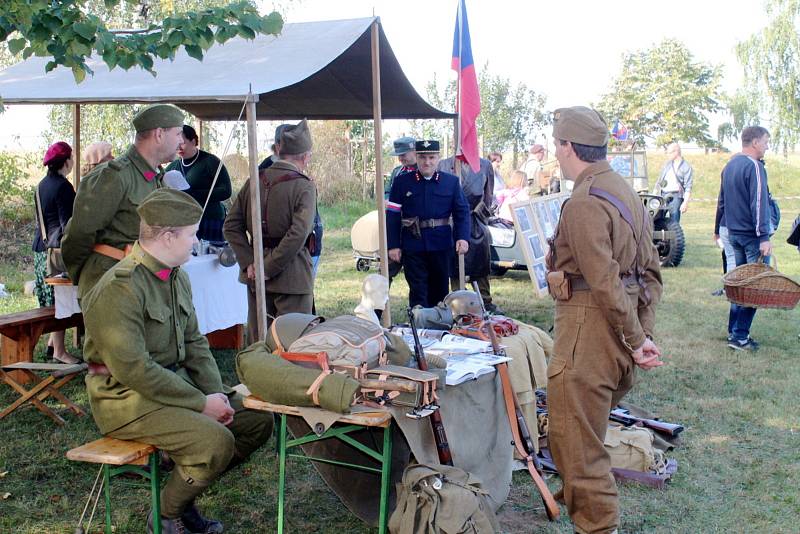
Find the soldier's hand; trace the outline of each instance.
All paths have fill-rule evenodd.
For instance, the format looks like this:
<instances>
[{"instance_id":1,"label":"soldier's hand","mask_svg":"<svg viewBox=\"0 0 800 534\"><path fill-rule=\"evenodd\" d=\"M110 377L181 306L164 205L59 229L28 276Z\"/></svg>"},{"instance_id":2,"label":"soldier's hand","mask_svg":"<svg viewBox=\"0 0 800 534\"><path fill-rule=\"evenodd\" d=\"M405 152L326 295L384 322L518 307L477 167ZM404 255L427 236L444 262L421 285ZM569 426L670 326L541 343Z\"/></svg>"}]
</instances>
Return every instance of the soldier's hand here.
<instances>
[{"instance_id":1,"label":"soldier's hand","mask_svg":"<svg viewBox=\"0 0 800 534\"><path fill-rule=\"evenodd\" d=\"M255 268L254 264L251 264L247 266L246 273L248 279L251 280L255 280L256 276L255 272Z\"/></svg>"},{"instance_id":2,"label":"soldier's hand","mask_svg":"<svg viewBox=\"0 0 800 534\"><path fill-rule=\"evenodd\" d=\"M220 423L226 425L230 424L233 420L234 410L231 406L226 395L222 393L215 393L213 394L206 395L206 404L202 412L203 414Z\"/></svg>"},{"instance_id":3,"label":"soldier's hand","mask_svg":"<svg viewBox=\"0 0 800 534\"><path fill-rule=\"evenodd\" d=\"M392 249L388 249L388 255L389 259L395 262L400 263L401 261L402 253L400 248L396 248Z\"/></svg>"},{"instance_id":4,"label":"soldier's hand","mask_svg":"<svg viewBox=\"0 0 800 534\"><path fill-rule=\"evenodd\" d=\"M643 345L634 351L632 355L635 364L643 370L647 371L656 367L662 366L666 362L660 361L661 352L658 346L650 339L646 339Z\"/></svg>"},{"instance_id":5,"label":"soldier's hand","mask_svg":"<svg viewBox=\"0 0 800 534\"><path fill-rule=\"evenodd\" d=\"M767 257L771 255L772 253L772 245L770 241L763 241L765 242L761 242L759 246L759 250L762 256Z\"/></svg>"},{"instance_id":6,"label":"soldier's hand","mask_svg":"<svg viewBox=\"0 0 800 534\"><path fill-rule=\"evenodd\" d=\"M455 245L455 249L457 254L465 254L468 252L469 246L468 242L465 240L457 240Z\"/></svg>"}]
</instances>

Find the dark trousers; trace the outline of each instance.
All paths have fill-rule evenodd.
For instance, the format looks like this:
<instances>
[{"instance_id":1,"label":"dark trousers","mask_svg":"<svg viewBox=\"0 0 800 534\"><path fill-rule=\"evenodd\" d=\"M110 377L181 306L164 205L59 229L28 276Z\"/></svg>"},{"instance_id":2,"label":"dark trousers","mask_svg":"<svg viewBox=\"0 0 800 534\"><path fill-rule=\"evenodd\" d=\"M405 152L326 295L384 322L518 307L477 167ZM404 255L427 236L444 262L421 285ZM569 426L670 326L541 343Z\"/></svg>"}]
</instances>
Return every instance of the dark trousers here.
<instances>
[{"instance_id":1,"label":"dark trousers","mask_svg":"<svg viewBox=\"0 0 800 534\"><path fill-rule=\"evenodd\" d=\"M674 195L669 202L666 207L670 214L670 219L679 223L680 221L681 213L680 208L683 202L683 198L677 196L677 193L671 193Z\"/></svg>"},{"instance_id":2,"label":"dark trousers","mask_svg":"<svg viewBox=\"0 0 800 534\"><path fill-rule=\"evenodd\" d=\"M409 303L411 307L418 305L428 308L436 306L448 293L448 286L450 270L451 255L446 251L410 252L402 250L402 263L406 279L409 286Z\"/></svg>"},{"instance_id":3,"label":"dark trousers","mask_svg":"<svg viewBox=\"0 0 800 534\"><path fill-rule=\"evenodd\" d=\"M729 315L728 331L738 341L744 341L748 339L752 323L756 312L756 308L740 306L735 304L731 304ZM756 262L760 255L759 247L760 243L759 238L740 234L729 233L729 240L735 254L736 266ZM768 263L768 256L764 261Z\"/></svg>"}]
</instances>

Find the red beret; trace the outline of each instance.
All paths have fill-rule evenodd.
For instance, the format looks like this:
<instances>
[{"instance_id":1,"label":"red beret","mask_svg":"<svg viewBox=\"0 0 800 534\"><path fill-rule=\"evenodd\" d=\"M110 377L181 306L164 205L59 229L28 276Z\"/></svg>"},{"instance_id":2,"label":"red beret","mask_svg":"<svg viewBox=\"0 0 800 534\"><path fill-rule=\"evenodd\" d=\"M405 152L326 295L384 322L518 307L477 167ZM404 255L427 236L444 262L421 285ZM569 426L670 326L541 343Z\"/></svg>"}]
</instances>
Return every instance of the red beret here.
<instances>
[{"instance_id":1,"label":"red beret","mask_svg":"<svg viewBox=\"0 0 800 534\"><path fill-rule=\"evenodd\" d=\"M50 146L46 152L42 163L46 166L55 159L62 157L66 159L70 157L72 153L72 148L66 142L60 141Z\"/></svg>"}]
</instances>

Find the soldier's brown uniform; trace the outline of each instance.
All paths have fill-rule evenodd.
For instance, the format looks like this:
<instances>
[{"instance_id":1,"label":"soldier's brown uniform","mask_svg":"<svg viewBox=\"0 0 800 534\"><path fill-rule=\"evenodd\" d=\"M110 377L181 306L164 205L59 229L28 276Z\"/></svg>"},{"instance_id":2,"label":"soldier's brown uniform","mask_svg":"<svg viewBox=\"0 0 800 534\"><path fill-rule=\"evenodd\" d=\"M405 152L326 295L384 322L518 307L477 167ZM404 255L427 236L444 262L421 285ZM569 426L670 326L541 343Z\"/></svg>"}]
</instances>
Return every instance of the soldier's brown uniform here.
<instances>
[{"instance_id":1,"label":"soldier's brown uniform","mask_svg":"<svg viewBox=\"0 0 800 534\"><path fill-rule=\"evenodd\" d=\"M313 283L311 257L306 245L309 236L312 232L316 207L316 188L311 179L301 173L297 167L289 161L279 160L261 173L261 214L266 209L266 230L263 234L266 299L267 314L277 316L290 312L311 313L313 300ZM249 236L253 236L251 218L250 190L251 184L248 180L239 192L223 226L224 236L235 252L241 270L239 281L248 285L248 331L251 341L257 340L256 304L254 282L247 279L246 267L254 263L253 249ZM287 181L278 180L289 173L300 174L298 178Z\"/></svg>"},{"instance_id":2,"label":"soldier's brown uniform","mask_svg":"<svg viewBox=\"0 0 800 534\"><path fill-rule=\"evenodd\" d=\"M636 193L604 160L592 164L577 177L572 195L564 206L554 244L550 271L565 271L574 281L571 299L556 301L554 355L548 366L549 441L553 456L564 484L564 498L577 533L611 533L618 527L617 486L610 472L609 457L603 446L610 408L617 404L633 385L635 365L631 355L653 332L655 317L654 308L660 298L662 287L657 253L653 245L651 224ZM602 192L610 193L630 211L633 225L628 223L614 204L602 196Z\"/></svg>"}]
</instances>

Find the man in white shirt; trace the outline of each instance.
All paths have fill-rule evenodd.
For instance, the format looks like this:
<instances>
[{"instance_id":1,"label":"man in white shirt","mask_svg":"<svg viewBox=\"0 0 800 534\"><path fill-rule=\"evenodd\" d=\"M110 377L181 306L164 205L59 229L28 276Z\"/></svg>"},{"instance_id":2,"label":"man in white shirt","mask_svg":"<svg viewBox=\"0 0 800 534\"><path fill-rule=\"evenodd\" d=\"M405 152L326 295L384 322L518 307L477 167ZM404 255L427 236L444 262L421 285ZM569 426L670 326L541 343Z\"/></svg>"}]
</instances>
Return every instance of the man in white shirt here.
<instances>
[{"instance_id":1,"label":"man in white shirt","mask_svg":"<svg viewBox=\"0 0 800 534\"><path fill-rule=\"evenodd\" d=\"M680 146L676 143L671 143L667 149L668 159L661 171L660 176L653 193L672 197L666 208L670 211L670 218L680 223L680 215L686 211L691 195L693 180L693 170L690 164L682 158Z\"/></svg>"}]
</instances>

